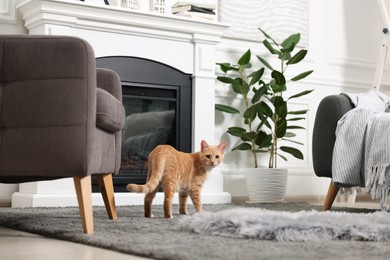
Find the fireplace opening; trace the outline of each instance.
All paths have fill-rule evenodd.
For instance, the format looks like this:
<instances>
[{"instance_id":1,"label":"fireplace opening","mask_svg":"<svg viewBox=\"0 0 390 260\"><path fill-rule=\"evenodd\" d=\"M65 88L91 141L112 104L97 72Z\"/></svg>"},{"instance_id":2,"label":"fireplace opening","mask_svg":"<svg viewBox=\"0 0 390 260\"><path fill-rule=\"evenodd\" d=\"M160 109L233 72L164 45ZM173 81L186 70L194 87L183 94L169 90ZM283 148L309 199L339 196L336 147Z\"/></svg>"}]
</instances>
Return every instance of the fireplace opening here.
<instances>
[{"instance_id":1,"label":"fireplace opening","mask_svg":"<svg viewBox=\"0 0 390 260\"><path fill-rule=\"evenodd\" d=\"M192 133L191 129L192 99L192 80L191 76L165 64L144 58L123 56L110 56L96 59L97 67L111 69L117 72L121 79L122 85L123 103L126 113L126 124L122 134L121 168L119 174L113 176L114 192L125 192L127 183L145 184L148 170L148 155L157 145L168 144L183 152L191 152L191 139ZM97 182L93 177L92 188L95 193L99 191Z\"/></svg>"}]
</instances>

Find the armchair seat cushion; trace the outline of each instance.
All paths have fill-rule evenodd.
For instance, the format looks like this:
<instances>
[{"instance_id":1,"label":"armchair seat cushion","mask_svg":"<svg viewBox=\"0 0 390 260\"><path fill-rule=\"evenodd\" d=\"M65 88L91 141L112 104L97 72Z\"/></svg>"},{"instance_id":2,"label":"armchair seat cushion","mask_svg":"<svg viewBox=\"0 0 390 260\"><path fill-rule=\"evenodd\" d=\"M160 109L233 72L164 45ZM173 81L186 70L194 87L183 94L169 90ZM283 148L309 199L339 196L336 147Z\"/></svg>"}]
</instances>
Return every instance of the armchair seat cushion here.
<instances>
[{"instance_id":1,"label":"armchair seat cushion","mask_svg":"<svg viewBox=\"0 0 390 260\"><path fill-rule=\"evenodd\" d=\"M108 131L114 133L123 129L125 124L125 111L122 104L115 98L109 93L106 90L98 88L97 91L97 102L96 123L97 127Z\"/></svg>"}]
</instances>

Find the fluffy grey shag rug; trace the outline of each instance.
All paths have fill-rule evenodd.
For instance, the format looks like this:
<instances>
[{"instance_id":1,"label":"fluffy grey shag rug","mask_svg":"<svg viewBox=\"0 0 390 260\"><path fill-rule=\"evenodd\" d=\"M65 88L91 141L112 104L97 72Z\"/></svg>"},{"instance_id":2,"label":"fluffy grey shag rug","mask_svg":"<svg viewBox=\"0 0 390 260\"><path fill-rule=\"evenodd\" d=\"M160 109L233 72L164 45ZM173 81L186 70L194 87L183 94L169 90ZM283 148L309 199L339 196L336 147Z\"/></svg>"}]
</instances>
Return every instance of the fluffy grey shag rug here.
<instances>
[{"instance_id":1,"label":"fluffy grey shag rug","mask_svg":"<svg viewBox=\"0 0 390 260\"><path fill-rule=\"evenodd\" d=\"M264 240L287 241L291 242L296 241L331 240L375 241L390 241L390 214L385 212L378 212L362 214L357 213L335 212L302 211L298 212L274 211L261 208L236 208L232 209L228 209L217 212L204 212L183 218L180 223L182 231L187 231L202 235L209 235L251 239Z\"/></svg>"}]
</instances>

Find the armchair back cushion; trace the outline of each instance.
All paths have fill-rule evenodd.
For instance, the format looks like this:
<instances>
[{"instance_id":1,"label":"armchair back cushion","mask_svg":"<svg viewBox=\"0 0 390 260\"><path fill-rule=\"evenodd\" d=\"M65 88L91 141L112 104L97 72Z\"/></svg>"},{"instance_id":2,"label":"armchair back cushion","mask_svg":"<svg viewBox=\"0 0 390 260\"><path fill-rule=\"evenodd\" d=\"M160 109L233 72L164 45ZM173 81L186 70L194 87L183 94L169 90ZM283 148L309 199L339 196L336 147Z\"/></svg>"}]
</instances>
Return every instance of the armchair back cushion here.
<instances>
[{"instance_id":1,"label":"armchair back cushion","mask_svg":"<svg viewBox=\"0 0 390 260\"><path fill-rule=\"evenodd\" d=\"M120 117L124 122L124 111L121 103L120 81L118 76L112 71L100 71L104 74L111 73L111 87L116 93L109 93L105 90L97 90L97 73L94 54L90 44L78 38L57 36L0 36L0 176L24 176L59 177L82 176L98 173L118 173L120 164L120 126L109 129L110 123L102 123L107 127L97 127L96 123L97 111L97 92L104 92L106 98L102 105L104 111L108 114L115 115L120 124ZM115 111L110 113L106 111Z\"/></svg>"}]
</instances>

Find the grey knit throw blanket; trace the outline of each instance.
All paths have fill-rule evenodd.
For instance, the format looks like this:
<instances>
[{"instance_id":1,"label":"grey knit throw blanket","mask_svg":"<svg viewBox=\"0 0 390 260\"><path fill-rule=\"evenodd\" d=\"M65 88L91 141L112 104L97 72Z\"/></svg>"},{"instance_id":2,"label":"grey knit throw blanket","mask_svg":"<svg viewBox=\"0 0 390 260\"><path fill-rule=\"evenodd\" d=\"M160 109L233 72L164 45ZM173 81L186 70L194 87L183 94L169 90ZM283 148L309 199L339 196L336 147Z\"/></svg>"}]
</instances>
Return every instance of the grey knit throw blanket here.
<instances>
[{"instance_id":1,"label":"grey knit throw blanket","mask_svg":"<svg viewBox=\"0 0 390 260\"><path fill-rule=\"evenodd\" d=\"M366 192L370 194L372 198L380 201L382 209L390 211L390 123L390 113L385 113L390 104L390 98L378 91L370 90L369 92L360 94L344 94L349 97L356 107L348 112L339 120L336 131L336 140L333 153L332 177L335 184L342 187L351 187L356 186L365 187Z\"/></svg>"}]
</instances>

